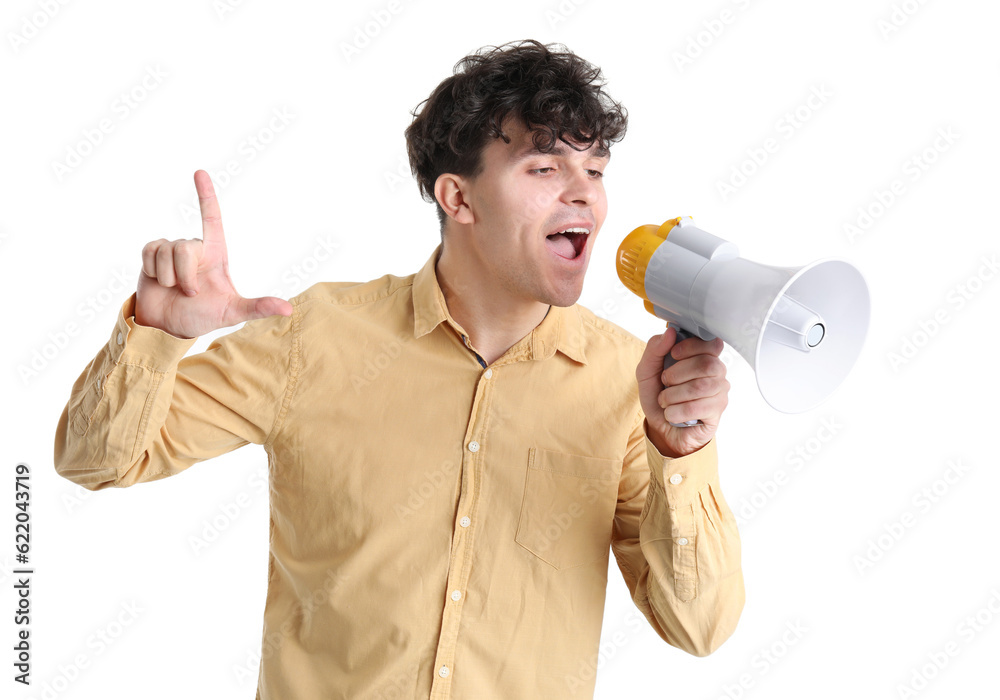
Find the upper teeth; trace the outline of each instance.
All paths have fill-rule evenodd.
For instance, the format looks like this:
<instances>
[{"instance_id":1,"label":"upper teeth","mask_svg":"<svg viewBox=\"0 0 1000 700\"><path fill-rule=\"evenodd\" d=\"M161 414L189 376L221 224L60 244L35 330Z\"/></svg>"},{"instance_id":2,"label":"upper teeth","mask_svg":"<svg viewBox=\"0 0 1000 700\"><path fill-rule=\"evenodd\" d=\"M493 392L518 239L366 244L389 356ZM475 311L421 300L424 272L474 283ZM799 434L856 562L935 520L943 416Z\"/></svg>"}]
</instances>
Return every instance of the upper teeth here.
<instances>
[{"instance_id":1,"label":"upper teeth","mask_svg":"<svg viewBox=\"0 0 1000 700\"><path fill-rule=\"evenodd\" d=\"M563 233L578 233L589 234L589 229L581 227L576 227L572 228L564 229Z\"/></svg>"}]
</instances>

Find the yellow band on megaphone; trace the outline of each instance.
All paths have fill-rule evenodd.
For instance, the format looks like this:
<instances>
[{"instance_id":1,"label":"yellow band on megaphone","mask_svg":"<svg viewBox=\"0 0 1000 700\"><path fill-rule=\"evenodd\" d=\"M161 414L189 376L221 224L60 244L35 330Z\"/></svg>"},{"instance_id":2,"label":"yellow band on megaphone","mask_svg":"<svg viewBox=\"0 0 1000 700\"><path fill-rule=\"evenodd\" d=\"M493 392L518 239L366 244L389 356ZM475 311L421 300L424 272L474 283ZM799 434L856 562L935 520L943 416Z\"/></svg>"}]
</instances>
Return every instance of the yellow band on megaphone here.
<instances>
[{"instance_id":1,"label":"yellow band on megaphone","mask_svg":"<svg viewBox=\"0 0 1000 700\"><path fill-rule=\"evenodd\" d=\"M620 245L617 253L616 266L619 278L627 289L646 301L646 309L653 314L645 289L645 278L648 264L657 247L664 241L669 233L680 222L680 217L666 221L661 225L644 225L637 228L627 235Z\"/></svg>"}]
</instances>

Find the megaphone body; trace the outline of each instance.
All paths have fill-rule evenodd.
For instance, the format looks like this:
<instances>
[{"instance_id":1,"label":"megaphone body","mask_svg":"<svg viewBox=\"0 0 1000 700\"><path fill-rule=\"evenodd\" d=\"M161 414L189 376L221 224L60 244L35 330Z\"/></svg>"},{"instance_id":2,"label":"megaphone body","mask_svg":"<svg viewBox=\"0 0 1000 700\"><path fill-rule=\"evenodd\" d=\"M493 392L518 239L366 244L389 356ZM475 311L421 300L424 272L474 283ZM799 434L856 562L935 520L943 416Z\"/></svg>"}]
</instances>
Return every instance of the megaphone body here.
<instances>
[{"instance_id":1,"label":"megaphone body","mask_svg":"<svg viewBox=\"0 0 1000 700\"><path fill-rule=\"evenodd\" d=\"M840 385L859 356L870 320L870 298L864 278L856 268L842 260L826 259L801 267L769 266L741 258L735 245L693 226L690 217L678 217L659 226L649 225L637 228L624 238L617 255L618 276L626 287L645 300L646 310L686 333L709 341L720 336L750 364L756 375L758 387L766 403L783 413L801 413L817 406Z\"/></svg>"}]
</instances>

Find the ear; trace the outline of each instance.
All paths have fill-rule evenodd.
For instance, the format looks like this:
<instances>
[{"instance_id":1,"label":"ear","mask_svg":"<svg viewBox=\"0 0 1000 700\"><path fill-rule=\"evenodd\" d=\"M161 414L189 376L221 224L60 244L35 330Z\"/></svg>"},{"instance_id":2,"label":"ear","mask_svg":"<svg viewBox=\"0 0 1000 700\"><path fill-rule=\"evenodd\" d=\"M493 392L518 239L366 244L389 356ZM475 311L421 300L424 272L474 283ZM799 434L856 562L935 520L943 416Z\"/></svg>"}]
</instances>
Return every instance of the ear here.
<instances>
[{"instance_id":1,"label":"ear","mask_svg":"<svg viewBox=\"0 0 1000 700\"><path fill-rule=\"evenodd\" d=\"M470 189L468 180L462 176L449 173L440 174L435 182L434 191L435 199L447 215L458 223L463 224L474 224L475 218L466 197Z\"/></svg>"}]
</instances>

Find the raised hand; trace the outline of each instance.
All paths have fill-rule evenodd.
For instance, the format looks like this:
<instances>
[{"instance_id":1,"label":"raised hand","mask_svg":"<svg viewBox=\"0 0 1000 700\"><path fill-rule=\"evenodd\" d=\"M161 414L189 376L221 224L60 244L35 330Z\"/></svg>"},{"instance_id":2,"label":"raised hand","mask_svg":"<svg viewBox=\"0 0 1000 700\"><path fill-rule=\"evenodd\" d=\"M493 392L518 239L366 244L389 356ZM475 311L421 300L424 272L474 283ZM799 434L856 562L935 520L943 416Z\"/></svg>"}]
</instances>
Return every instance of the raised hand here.
<instances>
[{"instance_id":1,"label":"raised hand","mask_svg":"<svg viewBox=\"0 0 1000 700\"><path fill-rule=\"evenodd\" d=\"M205 170L197 170L194 176L202 216L203 238L169 241L161 239L147 243L142 250L142 270L139 277L135 308L135 321L140 325L158 328L177 337L190 339L223 327L273 315L291 316L292 307L289 302L276 297L245 298L237 294L229 274L227 252L218 203L210 177Z\"/></svg>"}]
</instances>

